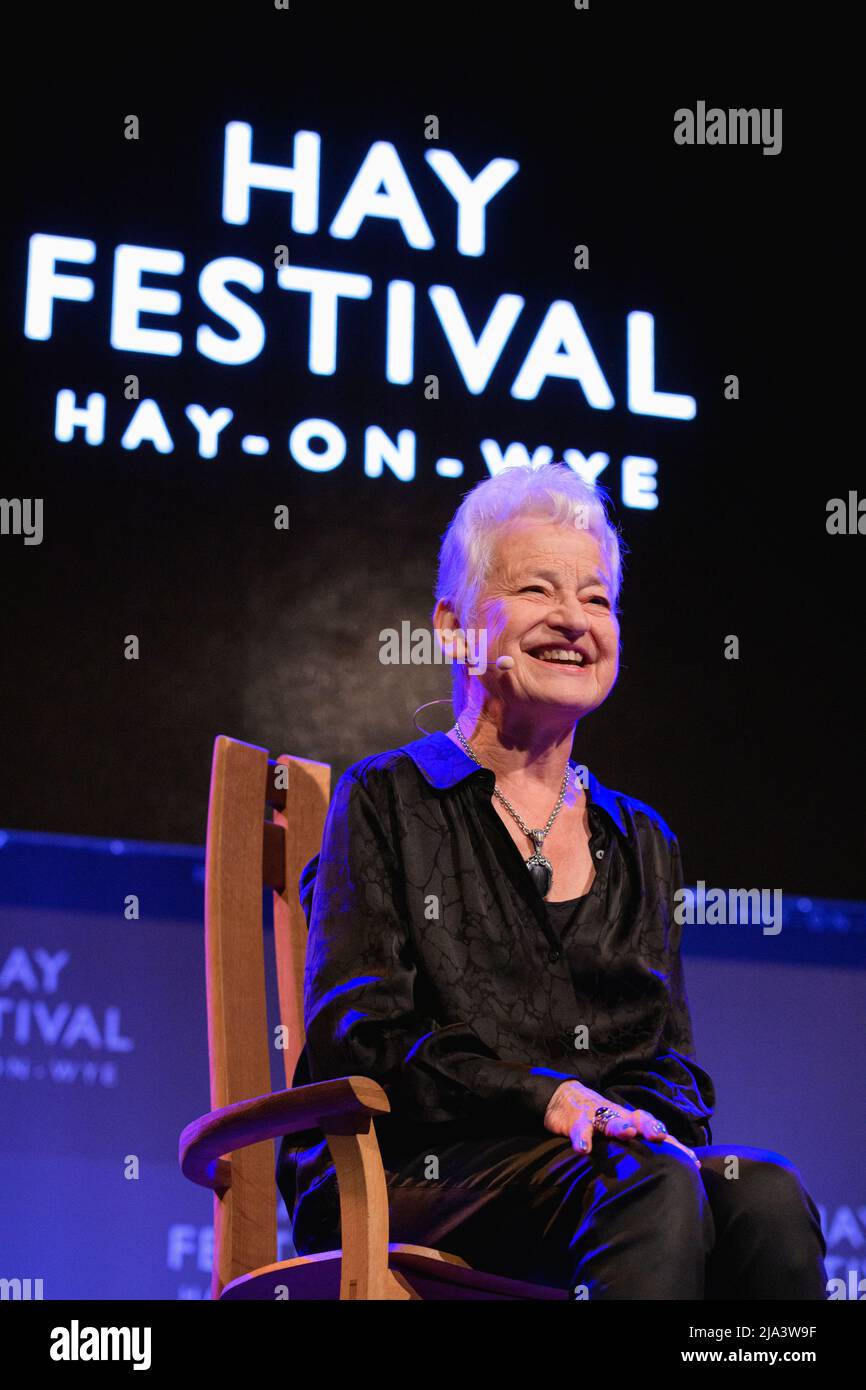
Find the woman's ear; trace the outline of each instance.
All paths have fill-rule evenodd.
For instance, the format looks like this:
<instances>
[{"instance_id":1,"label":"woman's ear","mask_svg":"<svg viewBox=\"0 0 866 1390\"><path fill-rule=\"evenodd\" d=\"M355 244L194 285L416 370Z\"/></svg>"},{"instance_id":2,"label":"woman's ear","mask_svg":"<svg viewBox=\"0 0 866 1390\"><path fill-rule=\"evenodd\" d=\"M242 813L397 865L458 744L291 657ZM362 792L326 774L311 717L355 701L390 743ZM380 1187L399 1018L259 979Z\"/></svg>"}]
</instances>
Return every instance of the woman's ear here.
<instances>
[{"instance_id":1,"label":"woman's ear","mask_svg":"<svg viewBox=\"0 0 866 1390\"><path fill-rule=\"evenodd\" d=\"M439 600L434 611L432 620L435 635L441 651L451 661L464 662L467 655L464 635L460 627L458 616L448 600Z\"/></svg>"}]
</instances>

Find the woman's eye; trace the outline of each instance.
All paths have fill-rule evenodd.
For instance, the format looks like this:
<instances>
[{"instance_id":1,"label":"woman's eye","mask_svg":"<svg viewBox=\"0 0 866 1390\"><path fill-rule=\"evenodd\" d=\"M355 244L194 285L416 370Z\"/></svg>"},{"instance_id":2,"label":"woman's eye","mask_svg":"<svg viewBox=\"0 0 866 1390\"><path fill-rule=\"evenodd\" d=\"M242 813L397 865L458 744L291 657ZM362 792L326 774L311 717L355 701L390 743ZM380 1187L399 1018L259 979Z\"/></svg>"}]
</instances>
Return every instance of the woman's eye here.
<instances>
[{"instance_id":1,"label":"woman's eye","mask_svg":"<svg viewBox=\"0 0 866 1390\"><path fill-rule=\"evenodd\" d=\"M523 586L519 591L520 593L533 592L540 593L546 595L547 591L540 585ZM599 595L591 597L589 601L601 604L609 608L611 607L610 601L605 596Z\"/></svg>"}]
</instances>

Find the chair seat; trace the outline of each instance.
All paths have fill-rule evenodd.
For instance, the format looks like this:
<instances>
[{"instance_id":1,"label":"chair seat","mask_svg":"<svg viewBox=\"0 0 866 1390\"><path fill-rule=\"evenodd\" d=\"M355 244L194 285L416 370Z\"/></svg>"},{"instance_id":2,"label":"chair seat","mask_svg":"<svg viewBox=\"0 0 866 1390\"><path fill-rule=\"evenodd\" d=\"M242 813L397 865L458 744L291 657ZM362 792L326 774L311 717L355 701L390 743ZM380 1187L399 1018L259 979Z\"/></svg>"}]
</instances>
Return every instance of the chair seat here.
<instances>
[{"instance_id":1,"label":"chair seat","mask_svg":"<svg viewBox=\"0 0 866 1390\"><path fill-rule=\"evenodd\" d=\"M421 1300L568 1300L569 1290L520 1281L474 1269L458 1257L432 1249L411 1244L393 1243L389 1245L389 1267ZM339 1298L342 1252L335 1250L274 1263L237 1278L226 1285L220 1300L275 1300L277 1287L285 1286L290 1300L335 1300Z\"/></svg>"}]
</instances>

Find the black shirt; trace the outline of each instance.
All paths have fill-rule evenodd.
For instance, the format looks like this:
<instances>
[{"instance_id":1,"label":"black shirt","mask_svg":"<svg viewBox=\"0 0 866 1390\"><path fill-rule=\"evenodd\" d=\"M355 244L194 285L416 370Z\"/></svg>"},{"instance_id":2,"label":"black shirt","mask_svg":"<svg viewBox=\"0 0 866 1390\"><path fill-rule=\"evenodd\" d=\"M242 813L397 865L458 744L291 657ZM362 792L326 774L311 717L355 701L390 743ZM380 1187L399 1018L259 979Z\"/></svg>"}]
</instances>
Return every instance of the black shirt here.
<instances>
[{"instance_id":1,"label":"black shirt","mask_svg":"<svg viewBox=\"0 0 866 1390\"><path fill-rule=\"evenodd\" d=\"M492 804L493 771L480 767L442 732L357 762L338 780L327 816L321 849L301 874L300 893L309 928L304 987L306 1043L295 1072L294 1085L348 1075L368 1075L383 1085L392 1111L374 1122L383 1155L414 1152L451 1134L541 1131L549 1099L564 1079L576 1078L625 1107L648 1109L690 1147L710 1143L715 1094L712 1078L697 1064L680 954L681 927L673 917L673 893L684 884L678 842L665 821L647 803L603 787L590 771L584 788L597 874L588 893L560 909L541 898L518 849ZM291 1214L295 1197L334 1173L319 1130L282 1138L276 1177Z\"/></svg>"},{"instance_id":2,"label":"black shirt","mask_svg":"<svg viewBox=\"0 0 866 1390\"><path fill-rule=\"evenodd\" d=\"M560 901L547 897L544 902L548 916L560 942L568 931L585 929L588 922L604 911L604 882L598 871L598 863L596 863L596 875L588 891L577 898ZM592 813L589 807L590 831L589 848L594 861L603 860L610 850L610 837L605 817ZM555 875L550 892L556 891Z\"/></svg>"},{"instance_id":3,"label":"black shirt","mask_svg":"<svg viewBox=\"0 0 866 1390\"><path fill-rule=\"evenodd\" d=\"M565 933L577 919L578 915L576 909L585 906L592 895L588 893L575 899L564 901L556 901L544 900L548 915L561 943Z\"/></svg>"}]
</instances>

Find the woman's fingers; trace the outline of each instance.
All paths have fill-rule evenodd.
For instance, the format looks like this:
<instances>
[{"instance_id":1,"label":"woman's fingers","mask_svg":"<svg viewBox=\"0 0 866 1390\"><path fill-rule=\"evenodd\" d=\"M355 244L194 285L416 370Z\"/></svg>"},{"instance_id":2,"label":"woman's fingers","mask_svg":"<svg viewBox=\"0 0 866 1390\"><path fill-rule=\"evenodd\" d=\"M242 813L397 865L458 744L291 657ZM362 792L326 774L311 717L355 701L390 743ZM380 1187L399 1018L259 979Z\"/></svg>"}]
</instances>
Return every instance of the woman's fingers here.
<instances>
[{"instance_id":1,"label":"woman's fingers","mask_svg":"<svg viewBox=\"0 0 866 1390\"><path fill-rule=\"evenodd\" d=\"M648 1111L634 1110L626 1114L617 1113L607 1121L604 1132L607 1137L626 1141L640 1138L657 1144L666 1142L680 1149L700 1168L701 1164L694 1151L670 1134L662 1123ZM584 1154L591 1152L594 1133L592 1122L596 1107L587 1107L572 1126L570 1132L571 1143L575 1151Z\"/></svg>"},{"instance_id":2,"label":"woman's fingers","mask_svg":"<svg viewBox=\"0 0 866 1390\"><path fill-rule=\"evenodd\" d=\"M549 1101L544 1117L544 1126L552 1133L568 1137L574 1151L585 1155L591 1153L595 1131L592 1123L597 1110L603 1106L614 1111L602 1131L606 1137L629 1141L639 1138L655 1143L667 1142L679 1148L700 1168L701 1164L694 1151L669 1134L665 1126L650 1112L639 1109L627 1109L625 1113L612 1104L604 1096L574 1079L569 1078L556 1088Z\"/></svg>"},{"instance_id":3,"label":"woman's fingers","mask_svg":"<svg viewBox=\"0 0 866 1390\"><path fill-rule=\"evenodd\" d=\"M679 1148L691 1158L699 1168L701 1163L694 1151L667 1133L664 1137L665 1141L674 1145Z\"/></svg>"},{"instance_id":4,"label":"woman's fingers","mask_svg":"<svg viewBox=\"0 0 866 1390\"><path fill-rule=\"evenodd\" d=\"M585 1114L573 1127L570 1134L572 1145L575 1151L586 1154L590 1152L595 1131L592 1122L594 1110ZM630 1116L618 1115L608 1120L605 1130L606 1137L626 1139L636 1137L637 1131Z\"/></svg>"},{"instance_id":5,"label":"woman's fingers","mask_svg":"<svg viewBox=\"0 0 866 1390\"><path fill-rule=\"evenodd\" d=\"M654 1115L644 1110L635 1110L632 1114L632 1119L635 1124L640 1135L651 1142L661 1142L669 1137L665 1126Z\"/></svg>"},{"instance_id":6,"label":"woman's fingers","mask_svg":"<svg viewBox=\"0 0 866 1390\"><path fill-rule=\"evenodd\" d=\"M570 1137L572 1147L575 1151L587 1155L592 1149L593 1130L590 1120L580 1120L571 1128Z\"/></svg>"},{"instance_id":7,"label":"woman's fingers","mask_svg":"<svg viewBox=\"0 0 866 1390\"><path fill-rule=\"evenodd\" d=\"M605 1132L608 1137L624 1138L637 1136L637 1129L630 1114L629 1116L619 1116L609 1119L605 1127Z\"/></svg>"},{"instance_id":8,"label":"woman's fingers","mask_svg":"<svg viewBox=\"0 0 866 1390\"><path fill-rule=\"evenodd\" d=\"M650 1142L656 1143L667 1142L679 1148L684 1152L700 1167L700 1162L693 1150L668 1133L665 1127L649 1112L637 1110L632 1113L631 1119L635 1122L639 1134Z\"/></svg>"}]
</instances>

